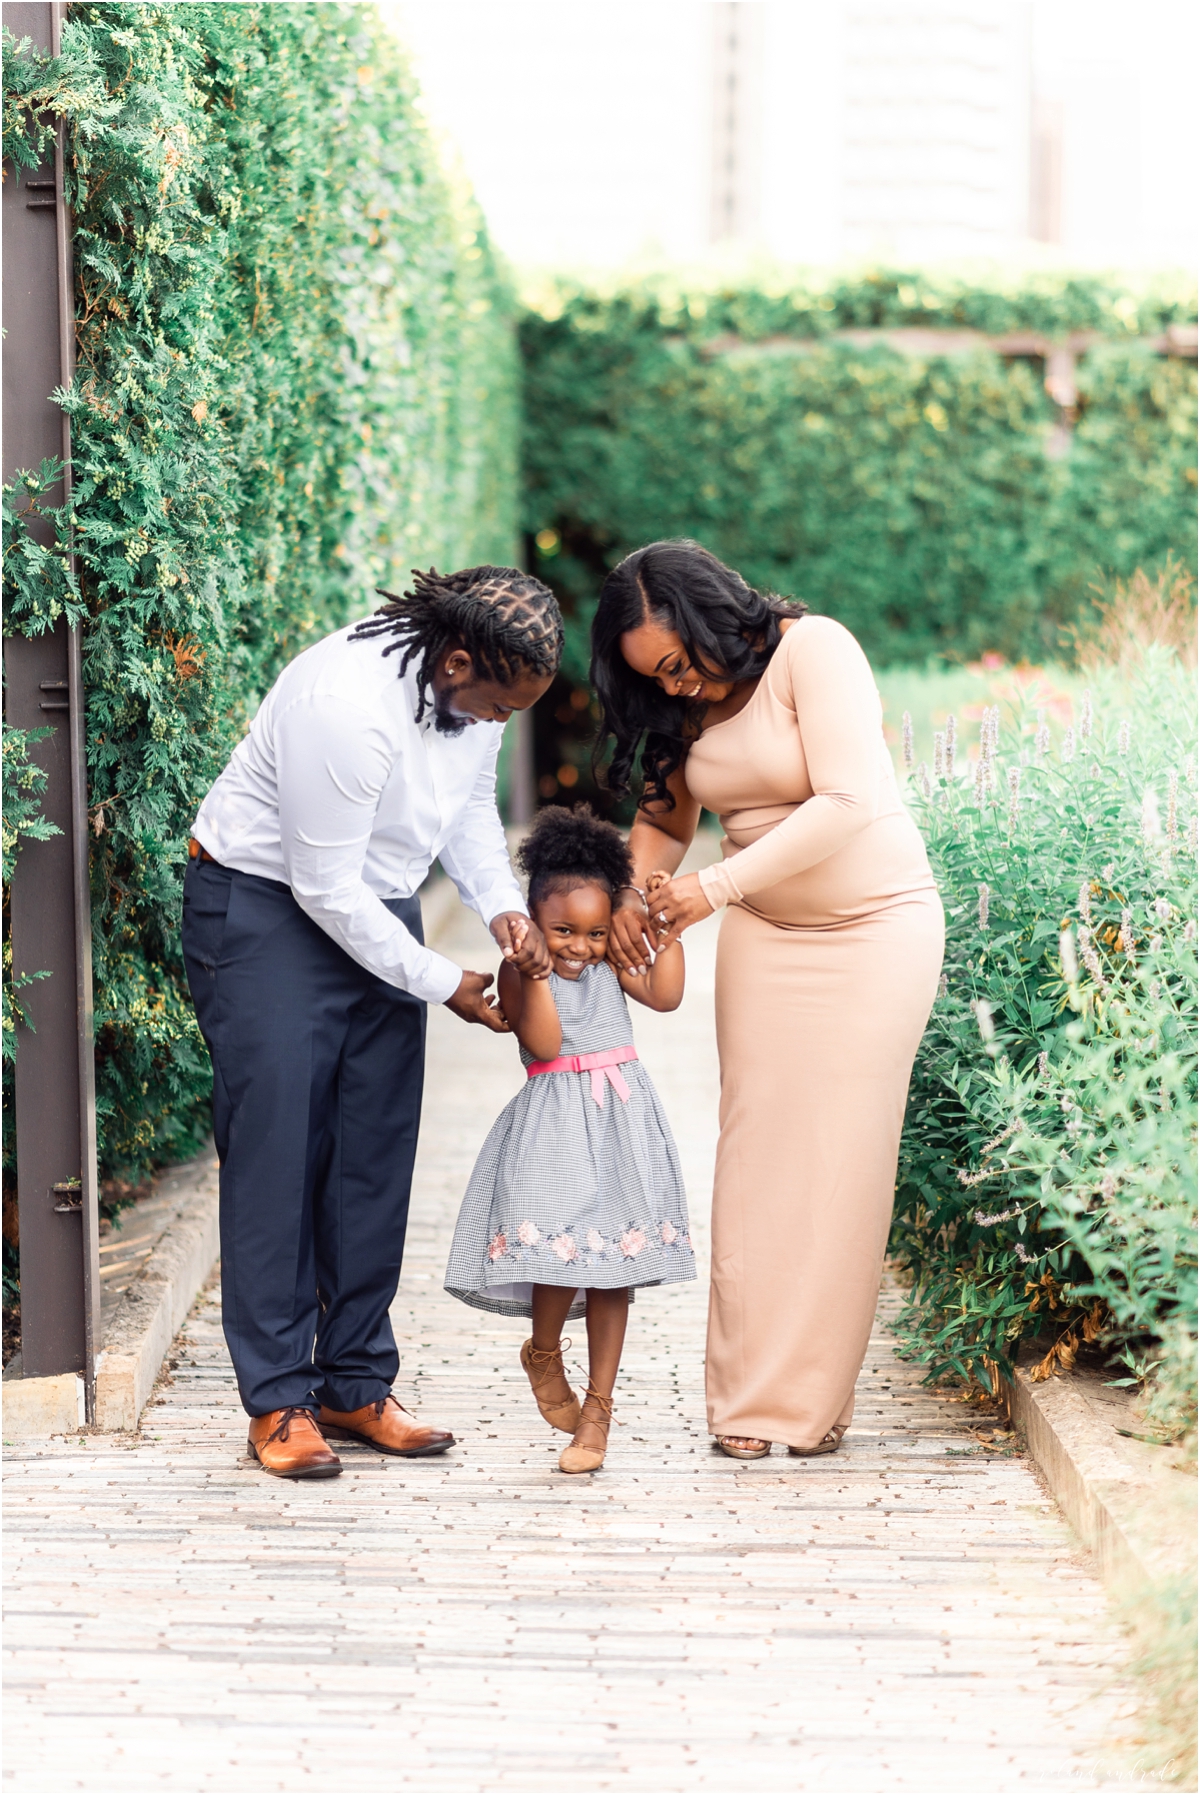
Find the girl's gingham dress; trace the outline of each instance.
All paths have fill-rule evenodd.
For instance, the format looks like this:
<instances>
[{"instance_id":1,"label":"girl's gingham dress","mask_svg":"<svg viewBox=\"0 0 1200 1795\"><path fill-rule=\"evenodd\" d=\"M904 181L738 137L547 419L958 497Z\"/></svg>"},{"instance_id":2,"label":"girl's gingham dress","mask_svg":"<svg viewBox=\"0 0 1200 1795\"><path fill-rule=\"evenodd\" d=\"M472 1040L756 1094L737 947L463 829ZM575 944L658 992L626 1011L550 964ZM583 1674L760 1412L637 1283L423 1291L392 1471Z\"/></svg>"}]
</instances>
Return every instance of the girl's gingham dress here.
<instances>
[{"instance_id":1,"label":"girl's gingham dress","mask_svg":"<svg viewBox=\"0 0 1200 1795\"><path fill-rule=\"evenodd\" d=\"M533 1284L608 1289L655 1285L695 1279L695 1264L678 1155L660 1100L641 1061L632 1058L615 1068L629 1091L625 1102L606 1076L602 1083L603 1104L597 1104L588 1072L555 1072L531 1076L495 1122L476 1162L458 1219L445 1280L446 1291L468 1304L495 1313L530 1316ZM561 1057L590 1054L632 1044L632 1027L624 993L612 968L605 963L587 966L577 982L549 975L562 1027ZM526 1067L534 1057L521 1048Z\"/></svg>"}]
</instances>

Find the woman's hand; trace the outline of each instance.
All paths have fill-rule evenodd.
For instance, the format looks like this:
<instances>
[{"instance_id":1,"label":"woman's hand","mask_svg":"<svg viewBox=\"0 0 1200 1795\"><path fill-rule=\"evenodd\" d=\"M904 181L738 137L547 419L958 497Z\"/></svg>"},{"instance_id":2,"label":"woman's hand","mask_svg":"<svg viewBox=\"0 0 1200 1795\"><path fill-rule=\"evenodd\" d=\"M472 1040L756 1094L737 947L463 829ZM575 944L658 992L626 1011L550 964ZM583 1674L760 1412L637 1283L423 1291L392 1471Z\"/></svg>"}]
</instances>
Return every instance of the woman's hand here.
<instances>
[{"instance_id":1,"label":"woman's hand","mask_svg":"<svg viewBox=\"0 0 1200 1795\"><path fill-rule=\"evenodd\" d=\"M649 932L650 926L648 912L639 895L634 891L627 889L617 894L614 904L606 957L618 970L634 975L648 973L653 959L653 939Z\"/></svg>"},{"instance_id":2,"label":"woman's hand","mask_svg":"<svg viewBox=\"0 0 1200 1795\"><path fill-rule=\"evenodd\" d=\"M713 907L705 895L697 873L690 873L647 888L651 928L656 948L665 948L679 939L685 929L713 914Z\"/></svg>"}]
</instances>

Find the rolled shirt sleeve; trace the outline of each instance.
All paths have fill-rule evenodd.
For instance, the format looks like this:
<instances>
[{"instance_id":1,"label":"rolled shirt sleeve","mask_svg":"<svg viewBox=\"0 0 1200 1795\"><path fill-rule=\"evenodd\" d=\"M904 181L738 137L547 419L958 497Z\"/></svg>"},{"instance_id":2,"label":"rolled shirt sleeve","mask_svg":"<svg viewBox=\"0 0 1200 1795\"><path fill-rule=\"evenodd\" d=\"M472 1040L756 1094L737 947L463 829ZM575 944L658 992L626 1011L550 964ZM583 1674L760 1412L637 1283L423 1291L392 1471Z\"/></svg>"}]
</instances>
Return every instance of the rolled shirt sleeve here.
<instances>
[{"instance_id":1,"label":"rolled shirt sleeve","mask_svg":"<svg viewBox=\"0 0 1200 1795\"><path fill-rule=\"evenodd\" d=\"M813 795L757 841L699 873L702 890L714 908L745 898L810 868L838 851L874 820L879 810L881 781L881 718L879 697L868 661L851 633L828 619L815 619L820 627L805 632L802 651L789 655L789 682Z\"/></svg>"},{"instance_id":2,"label":"rolled shirt sleeve","mask_svg":"<svg viewBox=\"0 0 1200 1795\"><path fill-rule=\"evenodd\" d=\"M292 702L276 720L275 743L280 838L288 880L297 903L354 960L381 979L429 1003L445 1003L461 982L461 970L450 960L419 943L364 882L363 871L381 794L394 769L394 751L370 713L335 695L309 694Z\"/></svg>"}]
</instances>

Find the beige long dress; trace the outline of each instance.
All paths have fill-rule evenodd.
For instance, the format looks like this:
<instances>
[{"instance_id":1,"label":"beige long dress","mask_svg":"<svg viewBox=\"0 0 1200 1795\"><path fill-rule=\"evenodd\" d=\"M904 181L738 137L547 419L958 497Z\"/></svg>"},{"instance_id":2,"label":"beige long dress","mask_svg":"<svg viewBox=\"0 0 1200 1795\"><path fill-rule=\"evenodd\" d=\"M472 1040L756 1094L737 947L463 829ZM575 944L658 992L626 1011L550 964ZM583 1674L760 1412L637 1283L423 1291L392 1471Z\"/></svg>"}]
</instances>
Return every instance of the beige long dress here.
<instances>
[{"instance_id":1,"label":"beige long dress","mask_svg":"<svg viewBox=\"0 0 1200 1795\"><path fill-rule=\"evenodd\" d=\"M699 874L711 903L728 906L721 925L715 988L722 1103L713 1202L712 1269L706 1373L709 1429L715 1434L756 1437L810 1449L836 1424L848 1425L875 1307L892 1208L899 1140L913 1060L935 996L943 952L943 912L920 835L901 802L882 732L881 703L867 662L855 639L838 622L814 615L788 627L752 699L739 714L704 731L685 762L688 789L723 822L725 860Z\"/></svg>"}]
</instances>

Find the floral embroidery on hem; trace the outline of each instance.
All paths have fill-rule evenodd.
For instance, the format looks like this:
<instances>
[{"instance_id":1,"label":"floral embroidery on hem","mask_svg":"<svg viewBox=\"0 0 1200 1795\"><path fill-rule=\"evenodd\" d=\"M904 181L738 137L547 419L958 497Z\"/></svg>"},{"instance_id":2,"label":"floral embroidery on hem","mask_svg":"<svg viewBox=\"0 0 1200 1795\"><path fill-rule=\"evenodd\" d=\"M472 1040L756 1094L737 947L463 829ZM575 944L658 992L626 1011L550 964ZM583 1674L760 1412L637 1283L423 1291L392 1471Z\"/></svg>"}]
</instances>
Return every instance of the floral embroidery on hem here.
<instances>
[{"instance_id":1,"label":"floral embroidery on hem","mask_svg":"<svg viewBox=\"0 0 1200 1795\"><path fill-rule=\"evenodd\" d=\"M505 1229L498 1229L489 1240L486 1251L487 1259L496 1266L501 1260L523 1262L542 1259L550 1253L564 1265L596 1266L607 1262L632 1261L648 1249L690 1254L694 1251L689 1232L680 1230L669 1220L629 1225L617 1238L609 1239L594 1227L585 1231L583 1247L570 1228L559 1228L556 1233L544 1234L530 1219L520 1221L515 1231L515 1240L511 1240Z\"/></svg>"}]
</instances>

